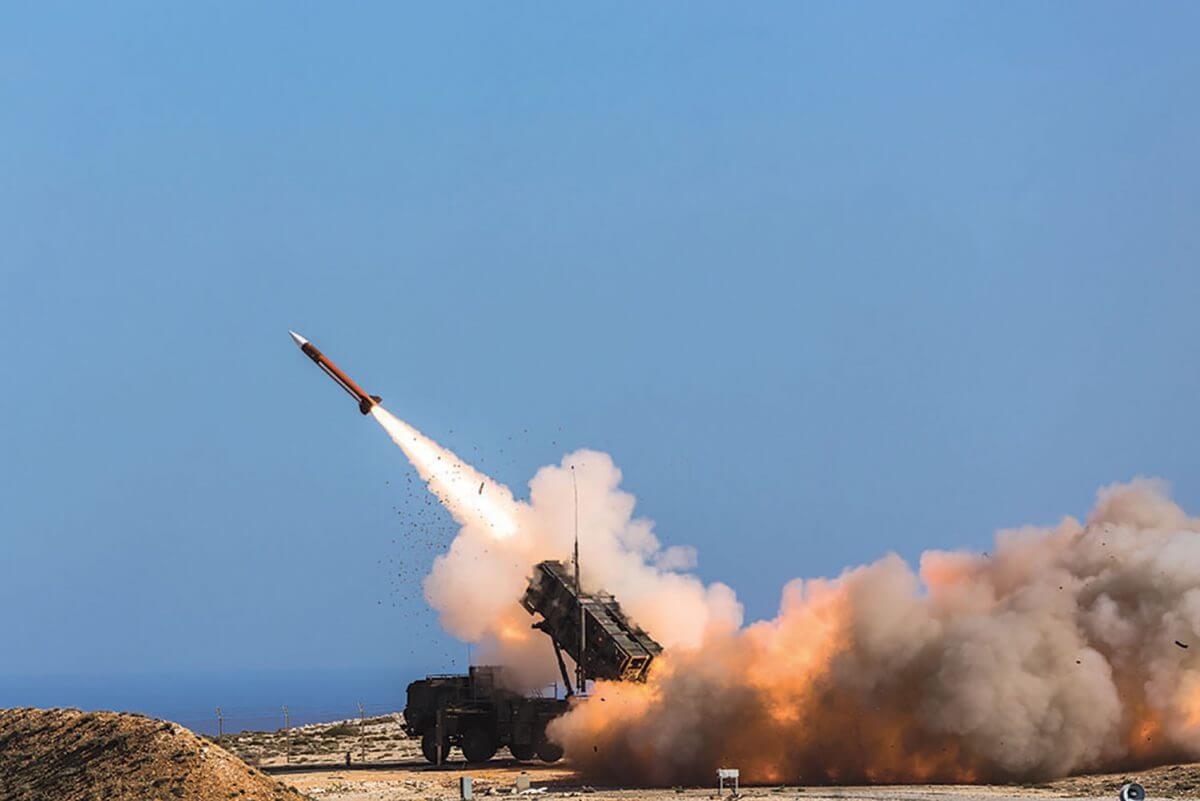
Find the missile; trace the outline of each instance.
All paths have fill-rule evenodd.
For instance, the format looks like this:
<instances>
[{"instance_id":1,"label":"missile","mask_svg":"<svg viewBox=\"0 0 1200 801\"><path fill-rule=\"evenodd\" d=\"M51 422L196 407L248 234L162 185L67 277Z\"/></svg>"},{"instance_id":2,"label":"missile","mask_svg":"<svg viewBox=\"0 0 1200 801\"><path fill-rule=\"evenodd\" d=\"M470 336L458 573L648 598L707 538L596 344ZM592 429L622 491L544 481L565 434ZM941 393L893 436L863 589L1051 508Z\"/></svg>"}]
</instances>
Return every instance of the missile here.
<instances>
[{"instance_id":1,"label":"missile","mask_svg":"<svg viewBox=\"0 0 1200 801\"><path fill-rule=\"evenodd\" d=\"M369 414L371 408L382 400L379 396L369 395L362 389L309 341L302 336L293 331L289 331L293 340L302 351L306 355L323 371L358 402L359 409L363 415Z\"/></svg>"}]
</instances>

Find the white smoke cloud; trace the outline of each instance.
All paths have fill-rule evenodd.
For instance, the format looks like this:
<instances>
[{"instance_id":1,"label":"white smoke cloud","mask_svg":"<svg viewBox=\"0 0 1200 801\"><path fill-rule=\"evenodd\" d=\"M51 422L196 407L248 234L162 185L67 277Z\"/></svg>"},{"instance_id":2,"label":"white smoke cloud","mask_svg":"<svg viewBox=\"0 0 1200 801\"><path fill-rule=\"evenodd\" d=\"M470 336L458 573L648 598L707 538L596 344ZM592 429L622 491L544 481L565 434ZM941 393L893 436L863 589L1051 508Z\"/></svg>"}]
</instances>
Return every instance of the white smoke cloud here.
<instances>
[{"instance_id":1,"label":"white smoke cloud","mask_svg":"<svg viewBox=\"0 0 1200 801\"><path fill-rule=\"evenodd\" d=\"M1165 483L1144 479L1103 488L1085 524L1068 517L1053 528L1028 527L1000 532L990 554L930 551L915 570L894 554L831 579L794 580L784 588L778 616L743 627L741 606L731 588L683 572L696 565L694 549L662 546L650 521L634 516L634 497L620 488L621 474L608 455L582 449L537 472L524 502L379 408L374 413L463 528L426 578L425 593L449 633L482 645L481 658L512 665L532 683L552 680L557 672L548 641L517 603L537 561L570 557L575 509L572 471L577 482L584 586L612 591L632 617L667 648L645 684L599 682L591 700L577 705L550 729L585 775L662 784L708 780L718 765L738 765L748 781L773 782L1031 779L1200 757L1200 524L1171 501Z\"/></svg>"},{"instance_id":2,"label":"white smoke cloud","mask_svg":"<svg viewBox=\"0 0 1200 801\"><path fill-rule=\"evenodd\" d=\"M565 455L560 464L541 468L529 483L529 502L515 501L508 489L486 477L377 405L371 412L407 455L431 490L462 526L446 553L438 556L424 584L426 599L439 614L442 627L458 638L480 644L479 658L512 666L526 684L550 683L558 675L548 638L530 628L532 620L518 605L536 563L548 559L570 559L574 541L577 487L582 575L584 588L605 588L619 599L625 612L666 647L697 647L713 632L734 632L742 623L742 609L731 589L722 584L705 585L697 577L677 571L695 564L695 551L687 547L662 548L650 520L634 517L635 498L620 488L621 474L609 455L584 449Z\"/></svg>"}]
</instances>

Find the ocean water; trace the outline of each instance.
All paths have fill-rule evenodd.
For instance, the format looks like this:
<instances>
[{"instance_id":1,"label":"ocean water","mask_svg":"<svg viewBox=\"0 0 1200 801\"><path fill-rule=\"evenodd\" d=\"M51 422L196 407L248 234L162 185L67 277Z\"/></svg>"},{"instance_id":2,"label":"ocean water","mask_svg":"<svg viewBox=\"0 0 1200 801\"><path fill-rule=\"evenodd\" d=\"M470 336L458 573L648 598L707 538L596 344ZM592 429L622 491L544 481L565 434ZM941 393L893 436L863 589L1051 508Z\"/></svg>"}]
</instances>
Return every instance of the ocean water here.
<instances>
[{"instance_id":1,"label":"ocean water","mask_svg":"<svg viewBox=\"0 0 1200 801\"><path fill-rule=\"evenodd\" d=\"M294 725L358 717L361 702L368 717L401 712L408 682L425 675L410 669L384 667L378 668L280 670L106 675L71 674L11 677L0 676L0 707L73 707L82 709L134 712L177 722L195 731L216 735L218 727L216 708L222 709L225 733L246 730L275 730L284 726L283 705L288 707L289 724Z\"/></svg>"}]
</instances>

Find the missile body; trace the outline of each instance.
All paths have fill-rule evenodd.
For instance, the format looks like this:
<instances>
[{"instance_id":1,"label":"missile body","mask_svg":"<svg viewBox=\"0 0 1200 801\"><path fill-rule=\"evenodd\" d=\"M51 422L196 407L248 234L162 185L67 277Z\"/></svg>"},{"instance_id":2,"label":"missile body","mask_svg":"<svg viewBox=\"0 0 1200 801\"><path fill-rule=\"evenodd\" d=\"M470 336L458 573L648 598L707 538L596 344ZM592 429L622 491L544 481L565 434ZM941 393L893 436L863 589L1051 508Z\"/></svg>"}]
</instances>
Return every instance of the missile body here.
<instances>
[{"instance_id":1,"label":"missile body","mask_svg":"<svg viewBox=\"0 0 1200 801\"><path fill-rule=\"evenodd\" d=\"M382 400L379 396L369 395L305 338L293 331L289 331L292 338L299 348L329 376L358 402L359 409L363 415L369 414L371 408Z\"/></svg>"}]
</instances>

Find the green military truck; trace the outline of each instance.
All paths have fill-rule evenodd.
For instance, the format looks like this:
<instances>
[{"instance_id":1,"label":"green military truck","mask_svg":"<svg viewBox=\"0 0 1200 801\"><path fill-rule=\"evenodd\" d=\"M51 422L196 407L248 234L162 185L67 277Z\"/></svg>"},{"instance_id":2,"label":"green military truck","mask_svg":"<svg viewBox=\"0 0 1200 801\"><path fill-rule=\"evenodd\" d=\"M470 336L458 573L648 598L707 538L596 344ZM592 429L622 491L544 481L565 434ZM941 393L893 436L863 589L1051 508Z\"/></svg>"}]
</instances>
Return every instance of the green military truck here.
<instances>
[{"instance_id":1,"label":"green military truck","mask_svg":"<svg viewBox=\"0 0 1200 801\"><path fill-rule=\"evenodd\" d=\"M567 711L567 701L563 699L526 696L503 687L500 683L502 668L491 666L472 666L468 675L433 675L408 685L404 729L410 736L420 737L423 756L433 765L445 761L451 748L458 747L468 763L485 762L493 757L499 748L507 747L516 759L526 761L538 758L546 762L555 762L563 756L562 748L547 739L545 730L549 721Z\"/></svg>"}]
</instances>

